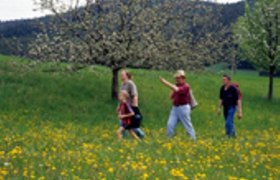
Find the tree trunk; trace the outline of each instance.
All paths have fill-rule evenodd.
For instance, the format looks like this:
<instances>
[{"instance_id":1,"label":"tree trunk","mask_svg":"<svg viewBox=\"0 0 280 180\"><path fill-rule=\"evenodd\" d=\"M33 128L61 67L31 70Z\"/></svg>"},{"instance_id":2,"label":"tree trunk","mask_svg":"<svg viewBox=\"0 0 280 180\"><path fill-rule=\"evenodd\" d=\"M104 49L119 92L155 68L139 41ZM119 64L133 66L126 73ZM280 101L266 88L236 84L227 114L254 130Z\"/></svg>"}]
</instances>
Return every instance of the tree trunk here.
<instances>
[{"instance_id":1,"label":"tree trunk","mask_svg":"<svg viewBox=\"0 0 280 180\"><path fill-rule=\"evenodd\" d=\"M237 50L237 47L234 47L230 49L232 52L231 51L229 55L231 59L231 68L232 74L236 74L237 70L237 54L236 56L237 53L235 49L236 48Z\"/></svg>"},{"instance_id":2,"label":"tree trunk","mask_svg":"<svg viewBox=\"0 0 280 180\"><path fill-rule=\"evenodd\" d=\"M232 74L236 74L237 69L237 65L235 60L233 61L232 62L231 68Z\"/></svg>"},{"instance_id":3,"label":"tree trunk","mask_svg":"<svg viewBox=\"0 0 280 180\"><path fill-rule=\"evenodd\" d=\"M111 94L112 92L111 96L112 94L112 99L117 99L118 97L118 76L119 68L113 68L112 71L112 89Z\"/></svg>"},{"instance_id":4,"label":"tree trunk","mask_svg":"<svg viewBox=\"0 0 280 180\"><path fill-rule=\"evenodd\" d=\"M275 66L270 66L269 71L269 87L268 96L268 100L272 100L273 94L273 79L274 81L273 77L274 79Z\"/></svg>"}]
</instances>

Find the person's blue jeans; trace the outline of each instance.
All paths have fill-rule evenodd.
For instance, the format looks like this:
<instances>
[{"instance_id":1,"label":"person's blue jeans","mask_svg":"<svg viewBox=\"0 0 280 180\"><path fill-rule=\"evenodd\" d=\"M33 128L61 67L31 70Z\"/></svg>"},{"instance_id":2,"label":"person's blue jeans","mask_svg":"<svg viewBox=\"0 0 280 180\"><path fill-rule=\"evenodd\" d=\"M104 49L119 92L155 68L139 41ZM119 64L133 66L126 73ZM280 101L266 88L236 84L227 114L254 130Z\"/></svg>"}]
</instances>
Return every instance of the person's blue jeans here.
<instances>
[{"instance_id":1,"label":"person's blue jeans","mask_svg":"<svg viewBox=\"0 0 280 180\"><path fill-rule=\"evenodd\" d=\"M174 130L179 121L181 122L185 129L188 135L194 140L196 139L195 131L192 125L191 120L191 109L190 105L184 105L182 106L173 106L172 110L171 111L167 125L167 135L168 137L172 137L174 134Z\"/></svg>"},{"instance_id":2,"label":"person's blue jeans","mask_svg":"<svg viewBox=\"0 0 280 180\"><path fill-rule=\"evenodd\" d=\"M144 138L145 134L140 128L134 128L133 130L139 138Z\"/></svg>"},{"instance_id":3,"label":"person's blue jeans","mask_svg":"<svg viewBox=\"0 0 280 180\"><path fill-rule=\"evenodd\" d=\"M235 135L234 121L234 117L236 110L236 106L232 106L228 107L224 107L224 113L225 121L225 125L226 135L228 135L230 137L234 137Z\"/></svg>"}]
</instances>

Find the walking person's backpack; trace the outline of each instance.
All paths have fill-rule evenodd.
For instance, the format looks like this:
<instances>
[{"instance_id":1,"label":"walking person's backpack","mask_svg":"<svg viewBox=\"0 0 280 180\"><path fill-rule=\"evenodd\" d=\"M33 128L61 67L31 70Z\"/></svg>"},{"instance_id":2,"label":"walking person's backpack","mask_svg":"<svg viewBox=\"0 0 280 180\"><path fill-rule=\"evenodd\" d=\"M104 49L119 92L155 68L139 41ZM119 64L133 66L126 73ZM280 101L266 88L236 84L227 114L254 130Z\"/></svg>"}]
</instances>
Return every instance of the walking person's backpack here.
<instances>
[{"instance_id":1,"label":"walking person's backpack","mask_svg":"<svg viewBox=\"0 0 280 180\"><path fill-rule=\"evenodd\" d=\"M139 128L141 126L141 122L143 118L142 113L141 113L139 108L137 107L132 107L133 110L135 114L133 117L132 127L135 128Z\"/></svg>"},{"instance_id":2,"label":"walking person's backpack","mask_svg":"<svg viewBox=\"0 0 280 180\"><path fill-rule=\"evenodd\" d=\"M236 83L232 83L232 86L236 88L238 92L239 97L240 101L243 97L243 95L238 84L239 83L234 82Z\"/></svg>"},{"instance_id":3,"label":"walking person's backpack","mask_svg":"<svg viewBox=\"0 0 280 180\"><path fill-rule=\"evenodd\" d=\"M191 104L190 102L191 108L192 110L198 106L198 103L196 99L193 94L192 90L190 88L190 92Z\"/></svg>"}]
</instances>

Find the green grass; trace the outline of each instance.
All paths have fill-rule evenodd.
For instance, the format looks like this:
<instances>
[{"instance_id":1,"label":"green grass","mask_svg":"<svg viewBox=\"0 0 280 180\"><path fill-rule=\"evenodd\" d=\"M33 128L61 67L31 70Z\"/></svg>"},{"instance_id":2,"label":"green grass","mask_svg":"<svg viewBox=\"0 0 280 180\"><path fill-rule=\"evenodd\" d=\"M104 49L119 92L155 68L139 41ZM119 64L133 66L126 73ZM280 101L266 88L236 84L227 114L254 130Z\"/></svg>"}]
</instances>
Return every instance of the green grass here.
<instances>
[{"instance_id":1,"label":"green grass","mask_svg":"<svg viewBox=\"0 0 280 180\"><path fill-rule=\"evenodd\" d=\"M164 71L131 70L139 91L140 107L144 116L143 128L147 135L144 141L140 143L135 142L128 138L121 142L116 140L115 133L118 127L118 123L115 113L116 102L111 100L110 96L111 82L111 71L105 67L95 66L76 73L62 72L44 72L54 67L63 69L66 65L42 64L29 68L30 61L12 57L0 56L0 178L15 179L104 179L183 179L187 177L191 179L228 179L232 178L261 179L278 179L280 175L279 166L279 152L280 136L279 132L280 98L280 80L275 78L274 93L274 98L272 102L266 100L268 82L267 78L257 76L255 72L241 71L233 76L233 81L238 82L244 96L244 120L236 121L237 139L227 139L224 135L224 119L216 115L219 88L221 84L221 71L215 74L213 70L201 73L188 73L187 78L199 103L199 107L193 111L192 119L198 138L198 142L192 142L186 135L180 124L177 128L176 138L166 139L165 128L171 105L168 95L170 91L160 84L158 77L162 76L172 81L172 74Z\"/></svg>"}]
</instances>

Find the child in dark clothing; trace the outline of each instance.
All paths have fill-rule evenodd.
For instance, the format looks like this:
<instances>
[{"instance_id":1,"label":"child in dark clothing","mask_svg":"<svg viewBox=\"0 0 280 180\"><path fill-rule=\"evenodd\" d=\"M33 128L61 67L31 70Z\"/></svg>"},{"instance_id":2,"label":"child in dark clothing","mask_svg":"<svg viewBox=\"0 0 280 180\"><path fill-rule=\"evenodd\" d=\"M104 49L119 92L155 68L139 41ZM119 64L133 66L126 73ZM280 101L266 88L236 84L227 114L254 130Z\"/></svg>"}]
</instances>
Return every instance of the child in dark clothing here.
<instances>
[{"instance_id":1,"label":"child in dark clothing","mask_svg":"<svg viewBox=\"0 0 280 180\"><path fill-rule=\"evenodd\" d=\"M132 123L133 117L135 113L133 111L131 107L128 103L129 93L128 95L127 91L121 91L119 95L119 105L117 109L118 117L121 121L121 125L117 132L117 135L118 139L122 139L123 133L126 130L128 130L131 136L137 140L140 141L139 137L137 136L133 130Z\"/></svg>"}]
</instances>

